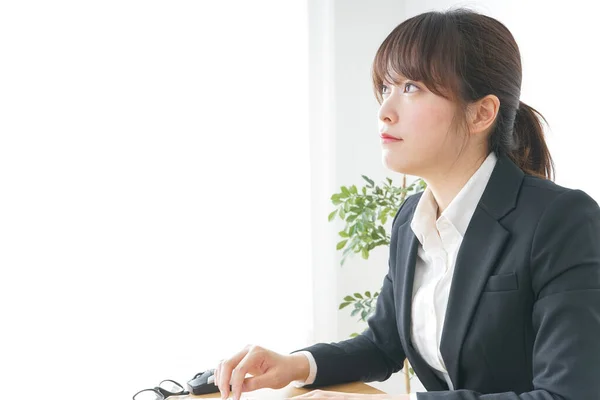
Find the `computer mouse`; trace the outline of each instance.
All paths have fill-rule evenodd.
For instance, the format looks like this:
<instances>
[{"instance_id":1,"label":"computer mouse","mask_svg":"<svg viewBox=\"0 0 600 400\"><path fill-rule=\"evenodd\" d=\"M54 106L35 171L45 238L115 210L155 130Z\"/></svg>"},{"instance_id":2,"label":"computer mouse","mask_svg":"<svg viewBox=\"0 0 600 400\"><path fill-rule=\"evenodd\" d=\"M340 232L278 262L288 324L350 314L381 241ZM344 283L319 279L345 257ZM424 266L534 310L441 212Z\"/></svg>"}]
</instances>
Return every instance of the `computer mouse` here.
<instances>
[{"instance_id":1,"label":"computer mouse","mask_svg":"<svg viewBox=\"0 0 600 400\"><path fill-rule=\"evenodd\" d=\"M206 371L196 374L192 379L187 382L188 387L191 393L195 395L200 395L204 394L215 393L219 391L219 387L214 384L214 368Z\"/></svg>"}]
</instances>

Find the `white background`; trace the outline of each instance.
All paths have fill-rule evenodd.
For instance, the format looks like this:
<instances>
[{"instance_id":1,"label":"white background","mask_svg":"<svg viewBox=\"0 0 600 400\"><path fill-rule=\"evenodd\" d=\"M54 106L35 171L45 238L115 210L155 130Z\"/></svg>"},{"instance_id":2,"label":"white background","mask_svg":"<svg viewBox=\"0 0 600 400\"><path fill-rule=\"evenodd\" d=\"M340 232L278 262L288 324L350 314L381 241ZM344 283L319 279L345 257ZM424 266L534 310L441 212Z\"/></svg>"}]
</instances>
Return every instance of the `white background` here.
<instances>
[{"instance_id":1,"label":"white background","mask_svg":"<svg viewBox=\"0 0 600 400\"><path fill-rule=\"evenodd\" d=\"M340 267L335 245L341 223L327 223L331 195L341 185L362 184L361 173L379 182L388 175L398 184L401 177L383 169L377 132L377 105L370 86L370 66L378 45L397 24L419 12L459 5L469 6L503 21L516 38L523 60L522 100L541 111L551 124L548 142L556 163L558 184L579 188L600 200L597 160L598 35L590 1L549 4L538 0L465 2L407 0L271 1L127 1L96 2L42 1L0 2L0 361L4 397L22 390L42 392L48 398L89 399L125 398L168 377L182 382L248 343L258 343L284 353L317 341L338 341L363 327L336 307L345 294L378 288L387 267L387 251L378 248L367 262L356 257ZM404 393L403 377L397 375L378 386L391 393Z\"/></svg>"},{"instance_id":2,"label":"white background","mask_svg":"<svg viewBox=\"0 0 600 400\"><path fill-rule=\"evenodd\" d=\"M307 125L307 6L301 1L158 2L146 1L67 2L3 2L0 8L0 121L0 265L1 299L0 382L8 391L42 391L50 399L125 399L167 377L183 382L249 343L258 343L286 353L307 344L310 327L309 169Z\"/></svg>"}]
</instances>

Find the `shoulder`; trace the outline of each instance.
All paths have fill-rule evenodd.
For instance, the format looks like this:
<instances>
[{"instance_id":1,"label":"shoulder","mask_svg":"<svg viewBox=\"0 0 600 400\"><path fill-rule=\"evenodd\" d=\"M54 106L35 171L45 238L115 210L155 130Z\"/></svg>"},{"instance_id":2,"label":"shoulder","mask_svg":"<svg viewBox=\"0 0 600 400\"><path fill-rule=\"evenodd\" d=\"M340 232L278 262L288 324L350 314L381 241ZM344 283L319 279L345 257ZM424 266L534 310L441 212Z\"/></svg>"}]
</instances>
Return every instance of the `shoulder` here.
<instances>
[{"instance_id":1,"label":"shoulder","mask_svg":"<svg viewBox=\"0 0 600 400\"><path fill-rule=\"evenodd\" d=\"M537 299L541 299L552 294L585 288L597 289L600 263L600 208L597 202L583 190L566 188L538 178L528 178L528 182L522 186L523 195L539 200L537 221L531 221L533 232L529 260L532 277L531 285ZM531 203L529 210L535 209L536 203Z\"/></svg>"},{"instance_id":2,"label":"shoulder","mask_svg":"<svg viewBox=\"0 0 600 400\"><path fill-rule=\"evenodd\" d=\"M527 204L536 208L541 212L541 217L548 217L548 213L556 213L560 216L588 215L600 211L600 209L597 202L583 190L568 188L557 184L549 180L529 175L525 175L519 196L518 204Z\"/></svg>"},{"instance_id":3,"label":"shoulder","mask_svg":"<svg viewBox=\"0 0 600 400\"><path fill-rule=\"evenodd\" d=\"M533 230L531 256L533 261L541 254L566 251L570 252L581 246L597 248L600 243L600 208L597 202L583 190L567 188L548 180L526 175L520 193L517 207L520 211L518 217L530 223Z\"/></svg>"}]
</instances>

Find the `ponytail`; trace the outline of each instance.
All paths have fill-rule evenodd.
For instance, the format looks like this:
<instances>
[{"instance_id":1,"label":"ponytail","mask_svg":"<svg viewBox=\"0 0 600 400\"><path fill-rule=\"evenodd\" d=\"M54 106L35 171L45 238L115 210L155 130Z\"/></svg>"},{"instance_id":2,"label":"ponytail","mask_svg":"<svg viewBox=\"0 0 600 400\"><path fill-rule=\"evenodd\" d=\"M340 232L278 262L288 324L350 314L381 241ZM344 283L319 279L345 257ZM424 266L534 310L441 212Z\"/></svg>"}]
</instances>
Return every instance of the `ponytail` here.
<instances>
[{"instance_id":1,"label":"ponytail","mask_svg":"<svg viewBox=\"0 0 600 400\"><path fill-rule=\"evenodd\" d=\"M520 101L516 114L514 123L513 132L516 148L507 155L525 172L546 179L554 180L554 164L544 138L543 129L540 118L548 125L546 119L535 109Z\"/></svg>"}]
</instances>

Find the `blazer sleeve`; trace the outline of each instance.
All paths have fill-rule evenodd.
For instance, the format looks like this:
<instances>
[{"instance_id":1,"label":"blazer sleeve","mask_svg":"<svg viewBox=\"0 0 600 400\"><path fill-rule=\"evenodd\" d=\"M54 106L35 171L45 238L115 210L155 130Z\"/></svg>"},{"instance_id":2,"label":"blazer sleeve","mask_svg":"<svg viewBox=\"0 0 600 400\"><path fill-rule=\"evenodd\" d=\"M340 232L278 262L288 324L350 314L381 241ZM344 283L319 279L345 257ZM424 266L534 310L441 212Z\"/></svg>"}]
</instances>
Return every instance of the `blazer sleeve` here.
<instances>
[{"instance_id":1,"label":"blazer sleeve","mask_svg":"<svg viewBox=\"0 0 600 400\"><path fill-rule=\"evenodd\" d=\"M532 318L535 335L533 351L533 391L518 394L513 392L485 394L464 390L417 393L418 400L567 400L599 399L600 392L600 209L595 201L581 190L571 190L561 194L547 207L539 221L533 238L530 263L532 282L532 290L535 296Z\"/></svg>"},{"instance_id":2,"label":"blazer sleeve","mask_svg":"<svg viewBox=\"0 0 600 400\"><path fill-rule=\"evenodd\" d=\"M364 332L354 338L335 343L320 343L294 352L305 350L310 352L314 357L317 367L316 379L313 383L303 387L312 388L357 381L383 381L389 378L392 374L402 369L406 357L400 339L396 322L396 312L393 287L394 286L392 269L395 261L390 259L388 272L383 281L383 285L377 299L374 313L367 321L368 327ZM399 209L394 218L392 225L391 243L396 243L397 237L397 220L400 213L407 200Z\"/></svg>"}]
</instances>

